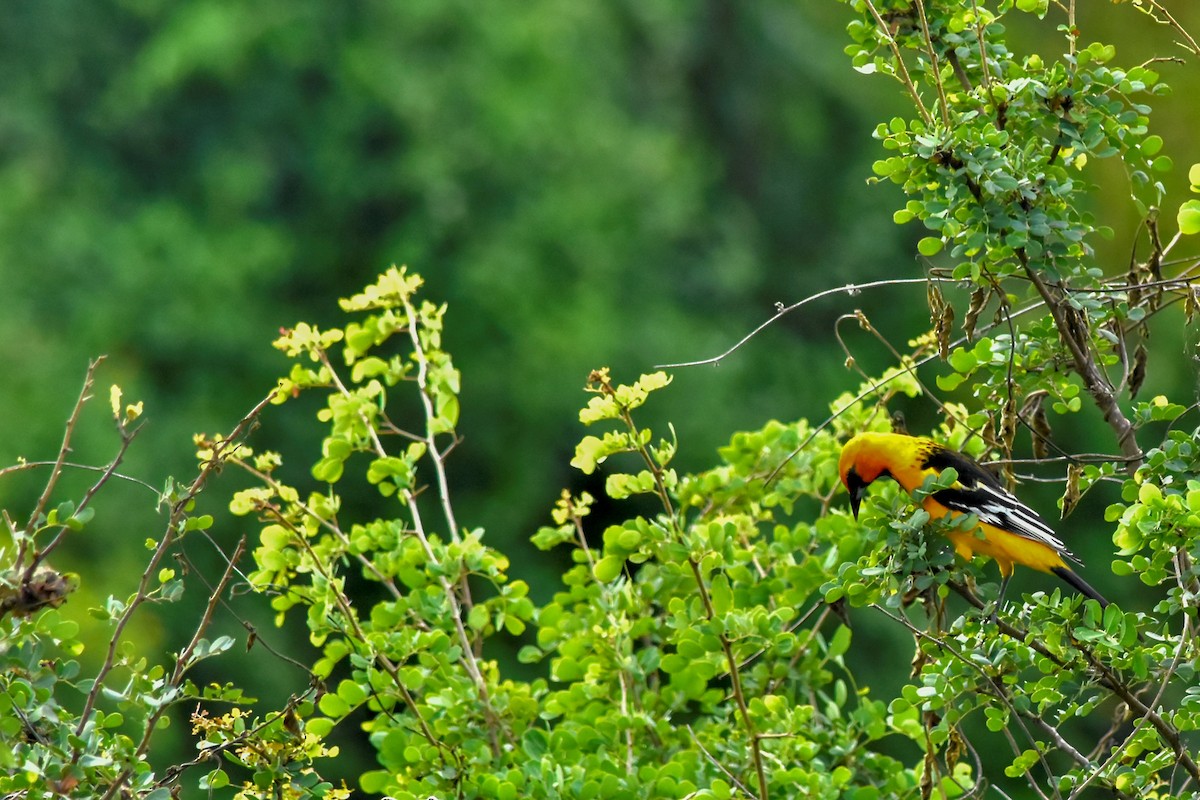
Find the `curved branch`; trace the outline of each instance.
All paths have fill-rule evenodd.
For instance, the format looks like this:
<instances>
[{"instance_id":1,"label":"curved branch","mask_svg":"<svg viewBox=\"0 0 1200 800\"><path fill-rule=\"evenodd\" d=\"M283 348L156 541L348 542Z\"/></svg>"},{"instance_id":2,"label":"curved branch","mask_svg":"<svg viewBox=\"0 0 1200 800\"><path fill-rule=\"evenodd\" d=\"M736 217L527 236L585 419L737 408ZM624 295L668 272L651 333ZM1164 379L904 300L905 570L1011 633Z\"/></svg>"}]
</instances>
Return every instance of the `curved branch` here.
<instances>
[{"instance_id":1,"label":"curved branch","mask_svg":"<svg viewBox=\"0 0 1200 800\"><path fill-rule=\"evenodd\" d=\"M653 369L669 369L716 364L739 349L752 338L785 315L813 301L835 294L843 292L851 296L858 294L861 290L883 286L919 283L923 284L931 280L937 280L949 283L961 283L962 281L937 277L930 278L890 279L875 281L862 284L850 284L830 289L824 290L785 307L777 306L777 312L724 352L714 357L695 361L655 365Z\"/></svg>"}]
</instances>

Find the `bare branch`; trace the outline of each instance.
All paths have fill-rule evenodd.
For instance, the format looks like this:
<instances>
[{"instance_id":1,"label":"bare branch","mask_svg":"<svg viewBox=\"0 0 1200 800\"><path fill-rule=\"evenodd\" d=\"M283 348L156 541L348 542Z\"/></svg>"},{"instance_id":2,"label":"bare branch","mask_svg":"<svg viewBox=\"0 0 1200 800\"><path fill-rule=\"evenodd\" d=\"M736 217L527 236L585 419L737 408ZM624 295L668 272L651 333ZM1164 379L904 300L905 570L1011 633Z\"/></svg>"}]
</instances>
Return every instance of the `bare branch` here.
<instances>
[{"instance_id":1,"label":"bare branch","mask_svg":"<svg viewBox=\"0 0 1200 800\"><path fill-rule=\"evenodd\" d=\"M104 357L101 356L89 362L82 387L65 426L63 439L54 466L42 492L25 526L25 532L31 536L43 515L62 472L68 454L71 450L71 440L83 406L91 399L95 372ZM16 565L18 569L23 560L26 543L22 542ZM26 575L31 575L33 566Z\"/></svg>"},{"instance_id":2,"label":"bare branch","mask_svg":"<svg viewBox=\"0 0 1200 800\"><path fill-rule=\"evenodd\" d=\"M761 324L726 351L714 357L695 361L657 365L654 369L672 369L707 365L711 364L715 365L739 349L756 335L787 314L809 303L835 294L844 293L853 297L863 290L885 286L911 284L917 283L924 284L928 282L928 278L913 278L911 279L891 279L875 281L862 284L851 284L821 291L785 307L779 307L776 314ZM932 278L947 283L962 283L951 279Z\"/></svg>"}]
</instances>

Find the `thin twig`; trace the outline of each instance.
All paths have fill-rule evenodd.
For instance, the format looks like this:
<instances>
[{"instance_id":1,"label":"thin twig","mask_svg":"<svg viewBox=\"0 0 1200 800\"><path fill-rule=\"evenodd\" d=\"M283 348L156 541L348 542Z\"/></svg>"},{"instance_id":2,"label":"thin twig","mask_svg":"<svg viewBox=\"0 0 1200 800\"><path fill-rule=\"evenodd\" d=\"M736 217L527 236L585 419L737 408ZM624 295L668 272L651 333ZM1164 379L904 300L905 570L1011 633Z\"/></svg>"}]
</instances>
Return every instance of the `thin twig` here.
<instances>
[{"instance_id":1,"label":"thin twig","mask_svg":"<svg viewBox=\"0 0 1200 800\"><path fill-rule=\"evenodd\" d=\"M31 538L43 515L62 472L68 454L71 450L71 440L82 409L91 398L95 372L105 357L101 356L89 362L81 390L65 425L63 439L51 473L25 525L25 532ZM15 568L20 569L26 550L28 540L23 540L19 549ZM34 567L29 567L24 580L31 578ZM35 565L41 559L35 557Z\"/></svg>"},{"instance_id":2,"label":"thin twig","mask_svg":"<svg viewBox=\"0 0 1200 800\"><path fill-rule=\"evenodd\" d=\"M415 491L403 491L403 499L413 524L413 532L430 564L436 567L436 579L448 604L451 618L462 654L462 663L478 692L488 721L488 731L492 752L498 755L501 751L501 745L497 737L499 716L494 709L488 688L474 647L464 625L463 596L467 582L464 574L458 583L458 592L445 575L449 572L441 564L434 550L424 524ZM360 411L362 422L371 440L375 454L380 458L386 458L388 453L365 411ZM322 350L317 355L327 367L336 391L346 397L353 396L329 361L327 353ZM413 337L414 356L421 370L427 370L428 361L419 337ZM405 306L409 313L408 324L410 329L418 324L415 309L405 300ZM389 672L400 691L406 695L406 700L412 699L400 680L398 670ZM433 412L431 406L426 406L427 413ZM416 709L415 700L411 707Z\"/></svg>"},{"instance_id":3,"label":"thin twig","mask_svg":"<svg viewBox=\"0 0 1200 800\"><path fill-rule=\"evenodd\" d=\"M191 664L191 658L212 621L215 610L234 573L233 565L240 559L245 550L246 538L242 535L218 584L211 592L205 609L190 641L177 656L175 667L167 684L175 693L174 697L158 704L145 720L142 739L136 749L130 764L112 782L101 800L109 800L119 792L147 751L153 735L158 728L158 721L174 704L170 701L180 697L179 688Z\"/></svg>"},{"instance_id":4,"label":"thin twig","mask_svg":"<svg viewBox=\"0 0 1200 800\"><path fill-rule=\"evenodd\" d=\"M1067 318L1060 290L1057 296L1042 279L1023 248L1018 248L1016 252L1023 269L1045 302L1053 318L1061 338L1071 355L1077 372L1083 380L1087 390L1116 435L1118 445L1125 456L1131 459L1129 469L1135 469L1143 455L1137 443L1133 426L1121 409L1114 395L1110 382L1097 365L1089 344L1079 339Z\"/></svg>"},{"instance_id":5,"label":"thin twig","mask_svg":"<svg viewBox=\"0 0 1200 800\"><path fill-rule=\"evenodd\" d=\"M768 800L769 787L759 734L747 702L739 662L733 650L733 642L723 630L718 636L727 665L731 688L739 715L748 737L752 761L756 772L759 786L758 800ZM663 507L672 534L680 543L685 539L680 519L663 478L663 468L656 461L643 443L636 449L655 481L655 493ZM714 622L718 619L716 610L700 564L695 558L689 555L687 559L707 619ZM630 432L633 441L642 442L640 431L627 407L621 406L621 420ZM615 390L606 374L600 372L598 377L599 391L613 398Z\"/></svg>"},{"instance_id":6,"label":"thin twig","mask_svg":"<svg viewBox=\"0 0 1200 800\"><path fill-rule=\"evenodd\" d=\"M0 469L0 480L10 474L31 470L57 466L58 461L24 461ZM62 468L85 472L108 472L110 467L69 461L63 461ZM157 493L159 489L141 479L122 473L112 473L111 478L125 481Z\"/></svg>"},{"instance_id":7,"label":"thin twig","mask_svg":"<svg viewBox=\"0 0 1200 800\"><path fill-rule=\"evenodd\" d=\"M843 293L853 297L863 290L884 286L920 283L925 284L929 280L925 278L915 278L913 279L891 279L875 281L862 284L850 284L821 291L785 307L780 306L775 314L757 327L726 351L714 357L695 361L656 365L654 369L670 369L717 364L740 348L751 339L783 316L809 303L834 294ZM933 279L948 283L963 283L959 280L947 279L938 277Z\"/></svg>"},{"instance_id":8,"label":"thin twig","mask_svg":"<svg viewBox=\"0 0 1200 800\"><path fill-rule=\"evenodd\" d=\"M871 0L865 0L865 4L875 20L879 32L891 49L898 69L898 76L910 94L918 112L928 127L934 128L934 119L925 106L910 76L904 61L898 44L889 31L886 22Z\"/></svg>"},{"instance_id":9,"label":"thin twig","mask_svg":"<svg viewBox=\"0 0 1200 800\"><path fill-rule=\"evenodd\" d=\"M1158 733L1172 748L1179 763L1195 781L1200 782L1200 769L1183 746L1179 731L1145 703L1088 649L1078 642L1074 642L1075 649L1083 656L1095 673L1099 684L1114 694L1134 712L1147 718ZM1066 667L1065 663L1036 639L1030 639L1027 631L1021 631L1002 619L997 619L996 624L1000 630L1011 638L1022 642L1057 665ZM984 609L987 605L961 583L949 581L948 586L978 609Z\"/></svg>"},{"instance_id":10,"label":"thin twig","mask_svg":"<svg viewBox=\"0 0 1200 800\"><path fill-rule=\"evenodd\" d=\"M978 9L977 0L971 0L975 26L974 28L979 48L980 69L982 84L987 96L991 97L991 83L990 68L987 55L986 41L983 30L983 18ZM1003 125L998 126L1003 130Z\"/></svg>"},{"instance_id":11,"label":"thin twig","mask_svg":"<svg viewBox=\"0 0 1200 800\"><path fill-rule=\"evenodd\" d=\"M1138 732L1150 722L1147 716L1142 716L1137 721L1132 732L1124 740L1119 746L1114 748L1106 760L1093 768L1089 775L1069 795L1068 800L1075 800L1090 784L1094 782L1105 769L1120 759L1126 750L1129 744L1138 740ZM1157 708L1174 674L1182 660L1183 653L1187 639L1186 634L1190 624L1190 618L1184 613L1184 629L1181 633L1179 645L1176 650L1175 656L1165 672L1158 691L1155 697L1148 706L1152 708Z\"/></svg>"},{"instance_id":12,"label":"thin twig","mask_svg":"<svg viewBox=\"0 0 1200 800\"><path fill-rule=\"evenodd\" d=\"M337 524L321 516L302 500L298 497L288 503L306 517L338 539L347 554L353 553L355 560L381 584L396 600L404 596L393 580L384 575L375 564L363 553L352 547L349 537ZM279 497L284 486L270 474L263 472L241 459L234 458L231 463L247 472ZM259 507L259 511L290 530L300 539L305 537L286 517L281 510L268 504Z\"/></svg>"},{"instance_id":13,"label":"thin twig","mask_svg":"<svg viewBox=\"0 0 1200 800\"><path fill-rule=\"evenodd\" d=\"M921 24L922 31L926 49L931 61L930 76L938 92L939 103L943 124L948 130L951 126L951 121L949 113L949 107L940 73L939 60L933 45L925 8L925 0L917 0L916 5ZM964 86L969 90L970 84L969 79Z\"/></svg>"},{"instance_id":14,"label":"thin twig","mask_svg":"<svg viewBox=\"0 0 1200 800\"><path fill-rule=\"evenodd\" d=\"M1155 0L1147 0L1147 3L1163 14L1168 24L1180 35L1186 40L1187 44L1182 46L1194 55L1200 55L1200 47L1195 40L1188 32L1171 14L1163 5Z\"/></svg>"},{"instance_id":15,"label":"thin twig","mask_svg":"<svg viewBox=\"0 0 1200 800\"><path fill-rule=\"evenodd\" d=\"M1002 703L1016 719L1025 737L1031 744L1037 754L1039 762L1046 774L1047 781L1052 784L1056 777L1045 757L1045 753L1035 738L1022 721L1023 716L1013 704L1001 684L985 672L979 663L961 653L947 641L933 636L917 627L904 614L895 614L878 604L871 604L873 608L908 629L913 636L931 642L977 673L988 688L988 693ZM1029 776L1032 788L1040 794L1041 792ZM1076 752L1073 748L1069 748L1071 752ZM1018 746L1017 753L1022 750Z\"/></svg>"},{"instance_id":16,"label":"thin twig","mask_svg":"<svg viewBox=\"0 0 1200 800\"><path fill-rule=\"evenodd\" d=\"M687 729L692 740L704 755L708 759L729 779L734 786L747 796L753 796L753 792L747 787L717 759L712 754L704 745L702 741L697 737L691 725L686 725Z\"/></svg>"},{"instance_id":17,"label":"thin twig","mask_svg":"<svg viewBox=\"0 0 1200 800\"><path fill-rule=\"evenodd\" d=\"M419 336L418 312L409 299L404 298L403 302L409 323L407 327L417 364L416 378L426 423L424 441L427 446L427 450L433 460L438 489L438 495L451 540L457 543L461 541L459 530L452 504L443 453L439 450L433 425L437 418L428 382L429 362ZM464 597L469 607L470 597L468 592ZM464 582L463 588L466 593L467 588Z\"/></svg>"},{"instance_id":18,"label":"thin twig","mask_svg":"<svg viewBox=\"0 0 1200 800\"><path fill-rule=\"evenodd\" d=\"M96 701L105 684L106 678L116 665L116 654L124 631L135 613L151 596L151 584L157 581L157 567L166 553L178 538L192 500L200 493L211 474L220 467L228 453L237 447L239 442L274 396L272 391L252 409L235 427L230 435L214 446L211 458L203 464L195 479L172 504L167 526L142 575L136 592L118 619L104 660L97 672L80 714L75 733L79 737L91 722ZM83 753L78 748L72 758L75 763Z\"/></svg>"},{"instance_id":19,"label":"thin twig","mask_svg":"<svg viewBox=\"0 0 1200 800\"><path fill-rule=\"evenodd\" d=\"M140 430L139 426L132 429L122 431L121 442L117 453L107 466L103 468L100 476L85 492L75 509L76 514L88 507L95 496L111 478L118 477L117 469L123 462L126 454L136 436ZM36 552L24 576L25 583L31 580L38 566L62 543L70 528L64 524L59 526L55 535L47 544ZM68 462L55 462L54 471L61 472ZM148 486L140 481L134 481L143 485Z\"/></svg>"}]
</instances>

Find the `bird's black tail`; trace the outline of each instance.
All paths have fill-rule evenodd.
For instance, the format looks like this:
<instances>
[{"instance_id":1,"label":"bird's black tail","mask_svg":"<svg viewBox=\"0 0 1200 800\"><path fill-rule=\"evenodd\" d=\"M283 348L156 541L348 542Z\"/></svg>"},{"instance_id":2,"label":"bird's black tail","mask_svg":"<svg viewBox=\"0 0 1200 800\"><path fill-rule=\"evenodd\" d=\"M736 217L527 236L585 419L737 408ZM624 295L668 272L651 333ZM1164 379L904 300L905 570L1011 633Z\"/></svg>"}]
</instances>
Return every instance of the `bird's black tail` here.
<instances>
[{"instance_id":1,"label":"bird's black tail","mask_svg":"<svg viewBox=\"0 0 1200 800\"><path fill-rule=\"evenodd\" d=\"M1075 572L1066 567L1052 567L1051 572L1063 580L1078 592L1086 596L1099 602L1102 608L1108 606L1108 601Z\"/></svg>"}]
</instances>

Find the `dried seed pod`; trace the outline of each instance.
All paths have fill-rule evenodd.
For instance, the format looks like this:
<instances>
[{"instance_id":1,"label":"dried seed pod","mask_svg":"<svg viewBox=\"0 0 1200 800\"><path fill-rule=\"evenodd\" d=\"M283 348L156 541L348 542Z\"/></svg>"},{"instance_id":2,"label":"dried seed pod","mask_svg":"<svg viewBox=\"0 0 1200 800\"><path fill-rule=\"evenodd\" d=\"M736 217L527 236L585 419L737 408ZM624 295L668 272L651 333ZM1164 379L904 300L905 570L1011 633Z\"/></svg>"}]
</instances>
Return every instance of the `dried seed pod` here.
<instances>
[{"instance_id":1,"label":"dried seed pod","mask_svg":"<svg viewBox=\"0 0 1200 800\"><path fill-rule=\"evenodd\" d=\"M991 288L979 287L972 293L962 328L969 343L973 340L976 327L979 316L991 295Z\"/></svg>"},{"instance_id":2,"label":"dried seed pod","mask_svg":"<svg viewBox=\"0 0 1200 800\"><path fill-rule=\"evenodd\" d=\"M949 355L952 331L955 314L952 306L946 305L937 320L935 326L935 332L938 344L939 355L943 361L947 359Z\"/></svg>"},{"instance_id":3,"label":"dried seed pod","mask_svg":"<svg viewBox=\"0 0 1200 800\"><path fill-rule=\"evenodd\" d=\"M1146 368L1148 357L1148 353L1143 343L1139 343L1134 355L1133 366L1129 374L1128 385L1131 399L1136 397L1144 382L1146 375Z\"/></svg>"},{"instance_id":4,"label":"dried seed pod","mask_svg":"<svg viewBox=\"0 0 1200 800\"><path fill-rule=\"evenodd\" d=\"M1002 410L1000 432L1001 443L1006 459L1011 457L1018 420L1018 416L1014 396L1010 393L1006 400ZM1006 464L1003 468L1003 476L1010 492L1015 486L1015 478L1011 464Z\"/></svg>"},{"instance_id":5,"label":"dried seed pod","mask_svg":"<svg viewBox=\"0 0 1200 800\"><path fill-rule=\"evenodd\" d=\"M948 359L954 313L952 306L947 303L940 289L936 283L930 281L927 286L927 300L930 311L930 319L938 346L939 355L942 360Z\"/></svg>"},{"instance_id":6,"label":"dried seed pod","mask_svg":"<svg viewBox=\"0 0 1200 800\"><path fill-rule=\"evenodd\" d=\"M1139 264L1133 261L1127 274L1128 296L1128 304L1130 308L1137 307L1142 299L1142 291L1140 287L1141 269Z\"/></svg>"},{"instance_id":7,"label":"dried seed pod","mask_svg":"<svg viewBox=\"0 0 1200 800\"><path fill-rule=\"evenodd\" d=\"M1062 498L1061 518L1065 519L1073 511L1082 495L1079 486L1083 473L1083 466L1071 462L1068 466L1066 489Z\"/></svg>"},{"instance_id":8,"label":"dried seed pod","mask_svg":"<svg viewBox=\"0 0 1200 800\"><path fill-rule=\"evenodd\" d=\"M945 760L948 770L952 772L966 750L965 740L956 726L951 726L949 732L949 737L945 749Z\"/></svg>"},{"instance_id":9,"label":"dried seed pod","mask_svg":"<svg viewBox=\"0 0 1200 800\"><path fill-rule=\"evenodd\" d=\"M1027 396L1023 402L1020 415L1031 429L1032 435L1032 450L1035 458L1042 459L1047 457L1049 450L1049 443L1052 433L1044 406L1044 400L1048 395L1048 391L1043 389L1035 391Z\"/></svg>"},{"instance_id":10,"label":"dried seed pod","mask_svg":"<svg viewBox=\"0 0 1200 800\"><path fill-rule=\"evenodd\" d=\"M1016 411L1015 399L1010 393L1002 409L999 434L1000 444L1006 454L1011 454L1013 446L1018 419Z\"/></svg>"}]
</instances>

